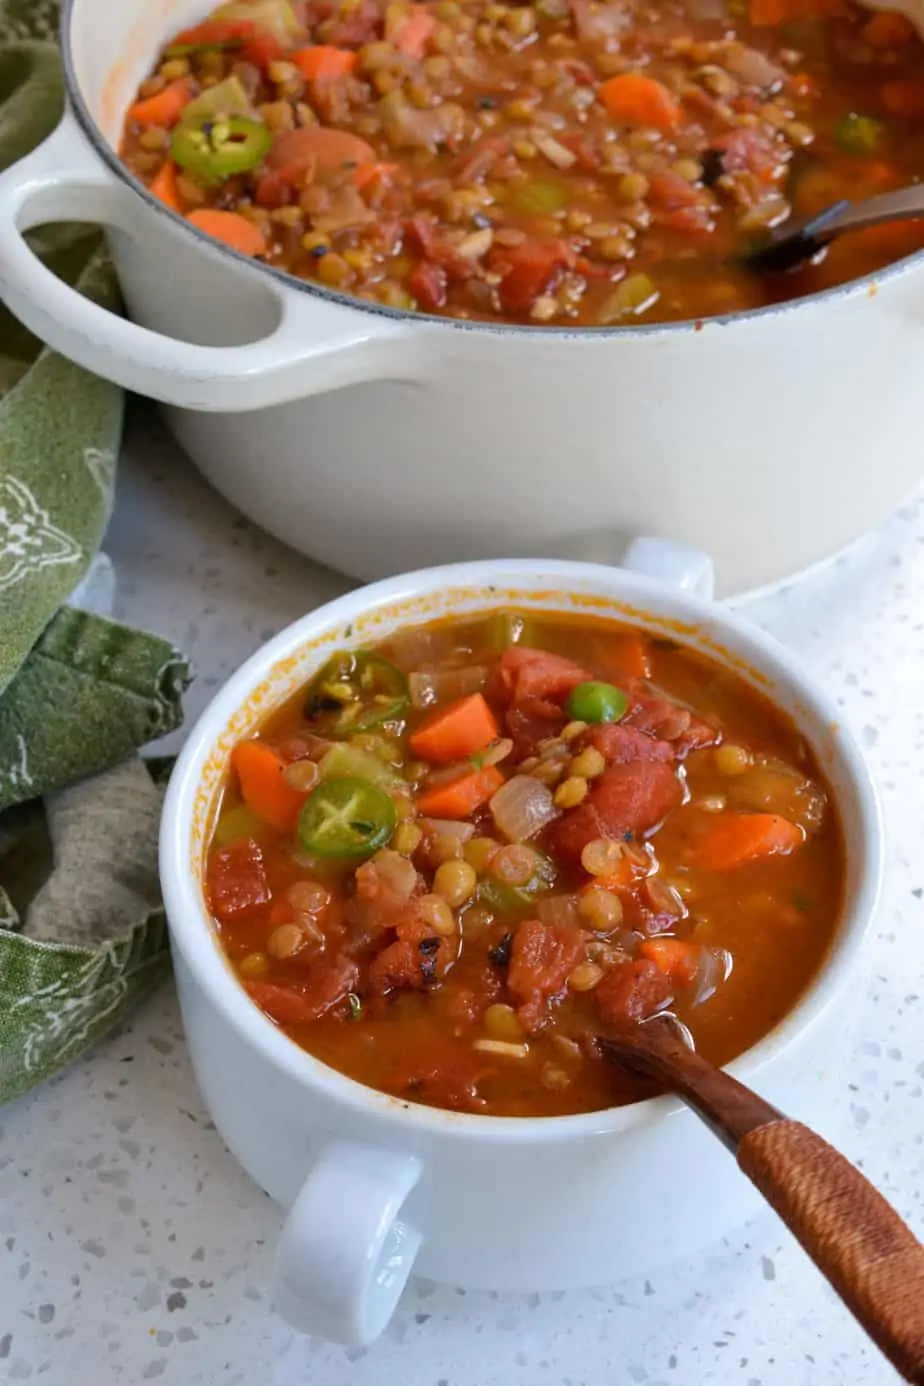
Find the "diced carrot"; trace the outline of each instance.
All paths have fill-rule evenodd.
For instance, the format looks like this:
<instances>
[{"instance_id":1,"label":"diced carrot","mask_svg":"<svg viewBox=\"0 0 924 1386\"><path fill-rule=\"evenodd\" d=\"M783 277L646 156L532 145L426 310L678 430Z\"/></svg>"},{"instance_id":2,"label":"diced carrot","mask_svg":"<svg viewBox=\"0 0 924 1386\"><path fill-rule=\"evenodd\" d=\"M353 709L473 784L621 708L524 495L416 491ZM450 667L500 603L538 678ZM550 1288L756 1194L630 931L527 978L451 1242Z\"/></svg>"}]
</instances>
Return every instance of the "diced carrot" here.
<instances>
[{"instance_id":1,"label":"diced carrot","mask_svg":"<svg viewBox=\"0 0 924 1386\"><path fill-rule=\"evenodd\" d=\"M167 206L176 211L181 211L181 204L177 187L177 169L175 163L167 158L149 185L149 190Z\"/></svg>"},{"instance_id":2,"label":"diced carrot","mask_svg":"<svg viewBox=\"0 0 924 1386\"><path fill-rule=\"evenodd\" d=\"M700 959L700 949L698 945L671 937L661 936L644 940L639 946L638 952L644 957L655 963L659 968L675 985L687 986L694 980Z\"/></svg>"},{"instance_id":3,"label":"diced carrot","mask_svg":"<svg viewBox=\"0 0 924 1386\"><path fill-rule=\"evenodd\" d=\"M189 78L183 77L175 80L158 93L135 103L129 108L128 115L129 120L140 125L172 128L178 121L183 111L192 98L192 84Z\"/></svg>"},{"instance_id":4,"label":"diced carrot","mask_svg":"<svg viewBox=\"0 0 924 1386\"><path fill-rule=\"evenodd\" d=\"M912 41L915 35L914 27L904 15L896 11L883 11L873 16L864 26L861 32L862 39L871 46L878 49L902 48Z\"/></svg>"},{"instance_id":5,"label":"diced carrot","mask_svg":"<svg viewBox=\"0 0 924 1386\"><path fill-rule=\"evenodd\" d=\"M331 172L340 170L349 165L357 166L376 163L375 151L366 141L347 131L315 125L281 133L276 139L266 161L272 170L285 171L290 176L297 169L310 167L319 172Z\"/></svg>"},{"instance_id":6,"label":"diced carrot","mask_svg":"<svg viewBox=\"0 0 924 1386\"><path fill-rule=\"evenodd\" d=\"M601 889L612 892L617 892L630 889L635 881L635 873L632 863L625 855L618 864L615 870L603 876L595 876L582 887L579 893L583 895L588 891L596 889Z\"/></svg>"},{"instance_id":7,"label":"diced carrot","mask_svg":"<svg viewBox=\"0 0 924 1386\"><path fill-rule=\"evenodd\" d=\"M420 8L414 11L401 28L396 41L397 49L404 54L415 59L423 58L429 40L435 32L437 27L436 19L426 9Z\"/></svg>"},{"instance_id":8,"label":"diced carrot","mask_svg":"<svg viewBox=\"0 0 924 1386\"><path fill-rule=\"evenodd\" d=\"M290 786L284 777L285 763L276 751L264 742L253 740L239 743L233 750L231 759L245 803L256 815L280 831L287 832L293 830L307 794Z\"/></svg>"},{"instance_id":9,"label":"diced carrot","mask_svg":"<svg viewBox=\"0 0 924 1386\"><path fill-rule=\"evenodd\" d=\"M670 134L679 125L681 117L680 105L668 88L658 81L639 73L625 73L613 77L601 84L597 94L612 118L619 123L652 128Z\"/></svg>"},{"instance_id":10,"label":"diced carrot","mask_svg":"<svg viewBox=\"0 0 924 1386\"><path fill-rule=\"evenodd\" d=\"M377 179L387 178L399 171L399 165L387 162L374 162L360 165L354 172L354 181L357 187L361 190Z\"/></svg>"},{"instance_id":11,"label":"diced carrot","mask_svg":"<svg viewBox=\"0 0 924 1386\"><path fill-rule=\"evenodd\" d=\"M881 90L882 102L890 114L902 119L917 121L924 119L924 85L918 81L906 80L896 80L885 83Z\"/></svg>"},{"instance_id":12,"label":"diced carrot","mask_svg":"<svg viewBox=\"0 0 924 1386\"><path fill-rule=\"evenodd\" d=\"M299 50L291 55L291 59L299 68L306 80L334 80L347 76L355 69L357 62L357 55L354 51L329 45L314 45Z\"/></svg>"},{"instance_id":13,"label":"diced carrot","mask_svg":"<svg viewBox=\"0 0 924 1386\"><path fill-rule=\"evenodd\" d=\"M267 245L263 232L257 225L240 214L211 208L201 208L189 213L187 219L201 230L238 252L250 256L258 256L266 253Z\"/></svg>"},{"instance_id":14,"label":"diced carrot","mask_svg":"<svg viewBox=\"0 0 924 1386\"><path fill-rule=\"evenodd\" d=\"M617 681L636 678L647 679L651 676L650 645L648 638L639 632L631 632L607 641L601 653L601 666L608 677Z\"/></svg>"},{"instance_id":15,"label":"diced carrot","mask_svg":"<svg viewBox=\"0 0 924 1386\"><path fill-rule=\"evenodd\" d=\"M499 726L482 693L475 693L459 700L444 708L439 708L414 731L409 740L414 754L432 763L445 764L472 756L483 750L499 736Z\"/></svg>"},{"instance_id":16,"label":"diced carrot","mask_svg":"<svg viewBox=\"0 0 924 1386\"><path fill-rule=\"evenodd\" d=\"M781 816L770 813L726 813L717 814L714 821L698 839L694 865L706 870L723 871L755 859L781 854L789 854L801 846L804 840L804 833L801 828Z\"/></svg>"},{"instance_id":17,"label":"diced carrot","mask_svg":"<svg viewBox=\"0 0 924 1386\"><path fill-rule=\"evenodd\" d=\"M193 48L202 46L217 47L250 37L256 26L249 20L209 19L177 34L170 45L171 49L186 47Z\"/></svg>"},{"instance_id":18,"label":"diced carrot","mask_svg":"<svg viewBox=\"0 0 924 1386\"><path fill-rule=\"evenodd\" d=\"M418 798L418 807L421 814L428 817L458 820L465 820L494 795L504 782L504 777L494 765L464 773L458 778L425 793Z\"/></svg>"}]
</instances>

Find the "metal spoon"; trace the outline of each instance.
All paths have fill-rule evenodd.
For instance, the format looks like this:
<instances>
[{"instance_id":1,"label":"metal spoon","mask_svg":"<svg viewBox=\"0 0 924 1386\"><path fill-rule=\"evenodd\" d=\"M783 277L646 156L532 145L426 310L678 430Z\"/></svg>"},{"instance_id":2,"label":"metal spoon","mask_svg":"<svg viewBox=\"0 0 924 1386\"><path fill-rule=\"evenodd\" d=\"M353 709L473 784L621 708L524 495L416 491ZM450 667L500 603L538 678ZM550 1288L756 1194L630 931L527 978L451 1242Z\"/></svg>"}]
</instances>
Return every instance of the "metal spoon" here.
<instances>
[{"instance_id":1,"label":"metal spoon","mask_svg":"<svg viewBox=\"0 0 924 1386\"><path fill-rule=\"evenodd\" d=\"M737 1157L738 1165L772 1206L879 1348L906 1381L924 1386L924 1247L881 1195L852 1164L812 1131L782 1114L749 1089L696 1054L670 1016L658 1018L600 1041L606 1056L621 1068L653 1078L682 1098Z\"/></svg>"},{"instance_id":2,"label":"metal spoon","mask_svg":"<svg viewBox=\"0 0 924 1386\"><path fill-rule=\"evenodd\" d=\"M924 184L917 184L855 203L839 201L811 218L790 222L766 242L743 256L741 262L746 267L759 273L786 271L811 258L842 233L893 221L918 219L924 217Z\"/></svg>"}]
</instances>

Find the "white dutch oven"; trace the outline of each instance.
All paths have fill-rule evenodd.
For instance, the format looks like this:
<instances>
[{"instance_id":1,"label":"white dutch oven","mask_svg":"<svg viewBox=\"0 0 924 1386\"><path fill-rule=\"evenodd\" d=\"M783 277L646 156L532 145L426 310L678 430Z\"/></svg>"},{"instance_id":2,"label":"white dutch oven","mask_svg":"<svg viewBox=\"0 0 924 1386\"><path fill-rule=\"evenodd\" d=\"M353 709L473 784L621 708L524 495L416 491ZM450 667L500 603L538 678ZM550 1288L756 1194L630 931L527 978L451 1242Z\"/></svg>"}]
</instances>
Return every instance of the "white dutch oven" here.
<instances>
[{"instance_id":1,"label":"white dutch oven","mask_svg":"<svg viewBox=\"0 0 924 1386\"><path fill-rule=\"evenodd\" d=\"M148 195L115 157L124 112L164 40L208 10L207 0L65 0L62 39L71 109L55 136L0 179L0 288L9 306L38 336L97 373L168 404L172 430L216 487L264 528L328 564L367 580L422 564L512 552L612 561L621 535L656 533L698 544L716 556L726 593L762 586L822 560L879 521L909 492L922 470L924 262L918 257L878 277L786 307L693 325L594 331L489 327L377 309L255 265L214 244ZM132 323L118 320L55 281L33 257L18 233L45 220L94 220L106 225Z\"/></svg>"},{"instance_id":2,"label":"white dutch oven","mask_svg":"<svg viewBox=\"0 0 924 1386\"><path fill-rule=\"evenodd\" d=\"M462 1286L527 1291L600 1284L651 1270L719 1238L753 1211L757 1196L718 1142L676 1100L665 1098L593 1114L547 1119L496 1118L453 1113L408 1103L368 1089L327 1067L291 1042L245 995L223 957L203 899L203 856L232 746L305 682L333 648L377 641L400 624L507 605L621 615L711 654L750 680L790 713L820 759L835 792L846 839L848 879L842 924L819 978L784 1022L731 1069L786 1112L816 1119L829 1078L824 1061L832 1040L843 1049L844 1016L832 1003L842 997L875 906L880 876L881 830L876 797L860 752L828 704L779 645L689 590L711 590L711 565L700 555L653 539L633 544L624 560L633 571L574 563L515 560L477 562L398 577L343 597L296 622L257 653L221 691L195 728L174 771L164 810L160 864L186 1036L202 1094L224 1139L251 1176L289 1212L277 1260L276 1304L294 1326L347 1343L367 1343L386 1325L410 1271Z\"/></svg>"}]
</instances>

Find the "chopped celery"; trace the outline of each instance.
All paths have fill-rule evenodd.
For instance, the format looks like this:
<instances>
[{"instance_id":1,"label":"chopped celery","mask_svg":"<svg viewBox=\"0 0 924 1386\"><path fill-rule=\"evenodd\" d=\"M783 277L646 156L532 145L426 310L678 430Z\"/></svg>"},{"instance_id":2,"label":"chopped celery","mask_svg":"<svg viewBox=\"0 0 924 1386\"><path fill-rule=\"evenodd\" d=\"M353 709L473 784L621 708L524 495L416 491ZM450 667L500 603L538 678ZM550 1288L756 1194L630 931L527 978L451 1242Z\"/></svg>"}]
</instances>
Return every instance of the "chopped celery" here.
<instances>
[{"instance_id":1,"label":"chopped celery","mask_svg":"<svg viewBox=\"0 0 924 1386\"><path fill-rule=\"evenodd\" d=\"M297 16L289 0L231 0L213 12L210 18L216 20L246 20L269 32L283 45L287 45L300 30Z\"/></svg>"},{"instance_id":2,"label":"chopped celery","mask_svg":"<svg viewBox=\"0 0 924 1386\"><path fill-rule=\"evenodd\" d=\"M537 852L537 865L535 873L529 882L520 886L513 886L500 881L489 872L481 882L478 893L479 902L496 913L521 912L529 909L537 896L550 889L555 882L556 872L554 863L547 857Z\"/></svg>"},{"instance_id":3,"label":"chopped celery","mask_svg":"<svg viewBox=\"0 0 924 1386\"><path fill-rule=\"evenodd\" d=\"M870 116L854 113L849 113L839 120L835 127L835 138L839 147L848 154L867 156L877 153L881 148L887 132L885 124L880 120Z\"/></svg>"},{"instance_id":4,"label":"chopped celery","mask_svg":"<svg viewBox=\"0 0 924 1386\"><path fill-rule=\"evenodd\" d=\"M528 213L540 215L547 215L555 213L565 206L568 200L567 190L559 181L535 179L525 183L516 190L513 199L519 209Z\"/></svg>"},{"instance_id":5,"label":"chopped celery","mask_svg":"<svg viewBox=\"0 0 924 1386\"><path fill-rule=\"evenodd\" d=\"M531 645L532 641L532 620L522 613L503 611L498 611L490 616L487 645L490 649L502 652L515 644Z\"/></svg>"},{"instance_id":6,"label":"chopped celery","mask_svg":"<svg viewBox=\"0 0 924 1386\"><path fill-rule=\"evenodd\" d=\"M206 89L186 106L181 117L180 126L197 125L208 119L223 116L248 116L253 114L252 104L243 86L237 77L231 76L214 86Z\"/></svg>"},{"instance_id":7,"label":"chopped celery","mask_svg":"<svg viewBox=\"0 0 924 1386\"><path fill-rule=\"evenodd\" d=\"M621 282L615 291L605 302L599 313L599 321L601 325L611 325L640 315L652 307L659 297L659 292L651 278L645 273L633 273Z\"/></svg>"},{"instance_id":8,"label":"chopped celery","mask_svg":"<svg viewBox=\"0 0 924 1386\"><path fill-rule=\"evenodd\" d=\"M252 838L258 841L265 839L269 831L266 823L261 819L245 804L241 803L221 814L216 825L213 837L214 845L225 846L235 841L245 838Z\"/></svg>"},{"instance_id":9,"label":"chopped celery","mask_svg":"<svg viewBox=\"0 0 924 1386\"><path fill-rule=\"evenodd\" d=\"M368 751L345 742L335 744L328 750L319 764L321 779L342 778L363 779L382 786L396 786L397 778L393 769L377 756Z\"/></svg>"}]
</instances>

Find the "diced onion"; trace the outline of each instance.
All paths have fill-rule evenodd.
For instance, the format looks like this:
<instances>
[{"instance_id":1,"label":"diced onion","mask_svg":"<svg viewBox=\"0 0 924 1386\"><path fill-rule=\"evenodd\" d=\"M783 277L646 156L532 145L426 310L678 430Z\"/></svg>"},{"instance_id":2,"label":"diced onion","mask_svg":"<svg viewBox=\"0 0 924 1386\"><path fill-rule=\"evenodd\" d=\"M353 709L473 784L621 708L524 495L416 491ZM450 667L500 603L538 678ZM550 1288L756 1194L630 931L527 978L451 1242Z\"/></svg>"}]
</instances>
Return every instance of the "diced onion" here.
<instances>
[{"instance_id":1,"label":"diced onion","mask_svg":"<svg viewBox=\"0 0 924 1386\"><path fill-rule=\"evenodd\" d=\"M545 924L554 927L579 928L582 922L578 910L578 896L559 894L543 896L538 902L537 907L538 918Z\"/></svg>"},{"instance_id":2,"label":"diced onion","mask_svg":"<svg viewBox=\"0 0 924 1386\"><path fill-rule=\"evenodd\" d=\"M577 161L576 155L552 136L535 129L532 133L532 141L542 154L556 167L563 170L571 168Z\"/></svg>"},{"instance_id":3,"label":"diced onion","mask_svg":"<svg viewBox=\"0 0 924 1386\"><path fill-rule=\"evenodd\" d=\"M709 999L729 976L733 965L732 955L727 949L703 946L689 999L691 1005L699 1005Z\"/></svg>"},{"instance_id":4,"label":"diced onion","mask_svg":"<svg viewBox=\"0 0 924 1386\"><path fill-rule=\"evenodd\" d=\"M426 708L440 702L449 702L483 690L487 684L491 669L485 665L470 665L459 668L423 668L409 675L408 680L412 705L419 708Z\"/></svg>"},{"instance_id":5,"label":"diced onion","mask_svg":"<svg viewBox=\"0 0 924 1386\"><path fill-rule=\"evenodd\" d=\"M473 824L462 821L425 818L419 818L417 823L427 837L438 837L453 838L464 844L473 836L475 829Z\"/></svg>"},{"instance_id":6,"label":"diced onion","mask_svg":"<svg viewBox=\"0 0 924 1386\"><path fill-rule=\"evenodd\" d=\"M490 807L497 829L511 842L523 842L533 837L558 816L550 789L531 776L522 774L513 776L495 793L490 802Z\"/></svg>"}]
</instances>

